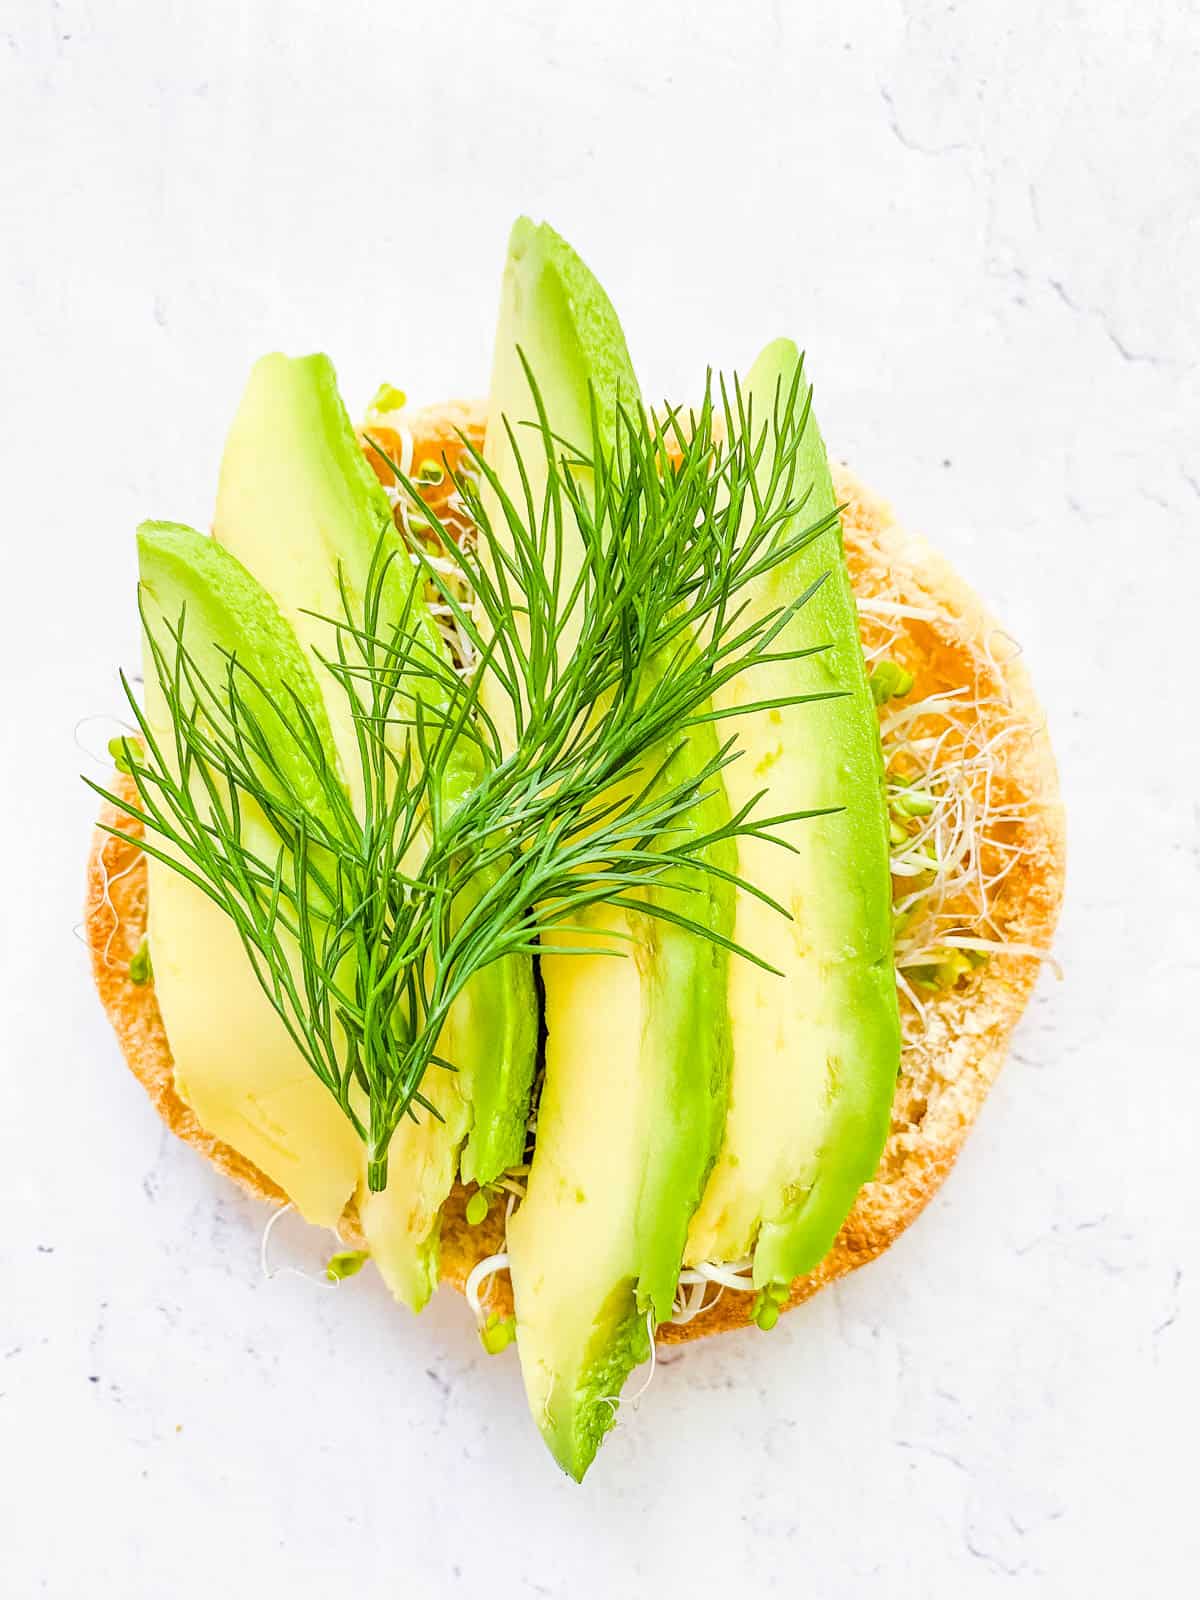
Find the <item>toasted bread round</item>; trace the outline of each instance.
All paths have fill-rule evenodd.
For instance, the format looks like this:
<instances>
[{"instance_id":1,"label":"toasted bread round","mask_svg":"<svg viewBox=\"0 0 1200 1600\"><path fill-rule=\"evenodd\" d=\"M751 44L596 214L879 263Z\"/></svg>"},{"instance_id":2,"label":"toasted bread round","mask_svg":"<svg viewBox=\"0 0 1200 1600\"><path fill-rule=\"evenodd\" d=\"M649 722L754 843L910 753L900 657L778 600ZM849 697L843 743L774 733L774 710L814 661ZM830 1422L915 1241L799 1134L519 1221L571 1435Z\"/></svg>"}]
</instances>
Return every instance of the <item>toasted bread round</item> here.
<instances>
[{"instance_id":1,"label":"toasted bread round","mask_svg":"<svg viewBox=\"0 0 1200 1600\"><path fill-rule=\"evenodd\" d=\"M1008 871L988 906L990 932L1020 953L998 949L966 980L905 1004L905 1044L888 1140L876 1175L863 1189L827 1257L792 1287L788 1309L881 1253L912 1223L945 1179L1005 1058L1010 1035L1028 1000L1041 963L1028 951L1049 949L1065 883L1065 834L1056 770L1041 711L1011 643L972 592L926 542L897 526L887 506L862 487L847 469L835 468L849 568L861 607L864 645L882 645L916 676L911 701L945 690L966 690L975 711L973 741L992 750L988 783L998 821L981 847L1005 852ZM130 962L145 936L147 895L145 860L136 846L105 831L113 826L137 835L135 819L106 804L89 858L85 927L96 985L127 1061L167 1125L249 1193L277 1207L288 1197L239 1153L208 1134L176 1092L171 1057L152 983L137 984L129 978ZM403 414L380 441L390 456L398 436L417 465L428 457L456 468L466 439L481 446L484 414L480 405L455 403ZM466 1192L456 1187L444 1210L441 1238L441 1278L461 1291L475 1263L503 1248L498 1208L478 1227L465 1221ZM660 1327L658 1341L675 1343L748 1324L754 1296L727 1290L692 1321ZM502 1314L512 1313L507 1278L490 1279L490 1306ZM351 1205L340 1225L346 1243L362 1247L357 1217ZM430 493L440 512L445 489L438 485Z\"/></svg>"}]
</instances>

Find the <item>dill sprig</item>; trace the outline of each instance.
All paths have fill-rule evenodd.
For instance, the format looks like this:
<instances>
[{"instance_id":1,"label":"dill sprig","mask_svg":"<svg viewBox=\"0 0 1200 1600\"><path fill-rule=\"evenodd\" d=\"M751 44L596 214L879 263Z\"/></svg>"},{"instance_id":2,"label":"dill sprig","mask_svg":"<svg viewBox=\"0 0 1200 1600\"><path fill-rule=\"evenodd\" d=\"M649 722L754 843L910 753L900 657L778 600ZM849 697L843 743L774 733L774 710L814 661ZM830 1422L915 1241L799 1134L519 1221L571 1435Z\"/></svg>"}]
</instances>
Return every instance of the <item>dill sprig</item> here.
<instances>
[{"instance_id":1,"label":"dill sprig","mask_svg":"<svg viewBox=\"0 0 1200 1600\"><path fill-rule=\"evenodd\" d=\"M145 851L186 877L232 919L260 984L303 1056L367 1143L370 1188L386 1186L388 1143L402 1116L437 1112L421 1088L430 1066L454 1070L437 1046L454 1001L478 971L510 953L582 948L580 914L601 901L678 924L766 967L762 954L741 949L688 910L696 869L725 878L789 915L767 893L714 864L712 846L816 812L760 816L761 792L716 831L699 832L693 813L740 751L731 738L697 768L674 762L692 727L717 720L712 691L756 665L814 653L777 650L779 636L813 589L752 615L738 595L828 528L831 517L785 537L803 502L794 479L806 412L787 394L758 428L734 383L687 416L619 408L614 443L606 449L594 405L588 446L554 437L529 372L538 417L528 462L511 436L523 493L515 499L472 445L455 485L477 529L477 552L459 546L394 461L387 464L475 598L465 605L417 546L408 605L393 628L380 632L381 598L396 575L381 539L358 612L343 589L335 658L317 658L326 693L349 698L366 798L359 816L312 718L293 689L272 689L231 655L220 678L204 674L188 646L186 612L160 632L143 612L150 667L168 713L172 739L165 749L126 682L144 748L125 743ZM436 583L478 658L468 676L456 671L415 618L423 581ZM484 706L489 678L513 724L503 732ZM755 477L762 450L773 434L773 468L765 488ZM583 554L567 581L568 536Z\"/></svg>"}]
</instances>

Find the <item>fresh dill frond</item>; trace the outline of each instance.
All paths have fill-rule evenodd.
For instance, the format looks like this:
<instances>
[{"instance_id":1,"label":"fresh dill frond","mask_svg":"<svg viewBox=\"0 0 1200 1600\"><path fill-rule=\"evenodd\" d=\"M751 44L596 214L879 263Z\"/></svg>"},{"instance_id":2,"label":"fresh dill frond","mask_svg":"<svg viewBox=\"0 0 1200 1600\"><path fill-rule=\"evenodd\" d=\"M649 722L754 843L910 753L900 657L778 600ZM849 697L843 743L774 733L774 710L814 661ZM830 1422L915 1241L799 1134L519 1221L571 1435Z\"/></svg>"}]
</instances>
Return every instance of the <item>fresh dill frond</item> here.
<instances>
[{"instance_id":1,"label":"fresh dill frond","mask_svg":"<svg viewBox=\"0 0 1200 1600\"><path fill-rule=\"evenodd\" d=\"M437 1114L421 1089L430 1066L454 1070L437 1047L452 1006L476 972L511 953L575 947L580 915L602 900L675 923L765 966L762 953L742 950L689 911L687 868L720 876L774 905L768 894L713 864L711 847L815 812L760 817L761 793L714 831L695 827L696 806L741 752L731 738L693 770L673 760L689 729L717 720L712 692L757 664L795 658L776 644L809 590L753 617L738 595L830 526L830 517L785 537L804 500L794 479L806 412L786 394L761 425L724 385L691 415L619 411L614 449L604 450L594 406L591 441L563 441L551 434L531 372L527 374L541 420L529 444L546 492L535 497L516 437L511 440L526 493L516 502L475 448L453 486L476 531L475 550L460 546L399 465L387 461L404 496L421 509L435 554L415 543L409 604L394 627L381 632L382 598L397 577L381 539L359 610L343 588L335 655L314 665L327 693L346 696L353 716L364 797L359 815L300 695L265 683L231 654L221 675L204 674L189 643L186 612L160 631L143 612L149 667L168 710L172 736L164 747L126 684L145 749L127 748L136 806L98 789L142 823L142 849L186 877L232 919L260 985L307 1062L367 1142L369 1187L385 1187L389 1140L404 1115ZM424 583L436 584L475 664L456 671L414 609ZM512 714L511 738L486 712L481 692L488 680ZM569 582L562 556L568 528L584 554ZM765 490L755 472L769 437L775 462Z\"/></svg>"}]
</instances>

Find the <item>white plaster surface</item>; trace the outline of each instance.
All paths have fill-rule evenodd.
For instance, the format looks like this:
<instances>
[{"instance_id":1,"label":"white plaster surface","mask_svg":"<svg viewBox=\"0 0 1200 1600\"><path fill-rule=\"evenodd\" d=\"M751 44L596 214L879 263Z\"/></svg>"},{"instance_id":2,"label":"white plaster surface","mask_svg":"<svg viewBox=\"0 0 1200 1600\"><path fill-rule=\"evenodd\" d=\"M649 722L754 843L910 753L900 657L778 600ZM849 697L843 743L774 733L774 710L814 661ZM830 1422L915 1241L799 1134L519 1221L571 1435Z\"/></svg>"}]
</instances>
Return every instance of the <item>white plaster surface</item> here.
<instances>
[{"instance_id":1,"label":"white plaster surface","mask_svg":"<svg viewBox=\"0 0 1200 1600\"><path fill-rule=\"evenodd\" d=\"M4 914L0 988L0 1593L7 1597L183 1597L785 1595L927 1597L1194 1594L1200 1587L1195 1482L1200 1261L1193 1175L1200 1122L1200 644L1200 222L1200 14L1191 3L691 3L327 4L309 0L10 0L0 11L0 239ZM418 1322L393 1309L369 1273L336 1292L258 1272L262 1212L166 1135L118 1058L75 939L89 820L75 720L118 709L115 666L135 660L133 526L146 514L205 522L224 431L250 359L268 348L329 350L357 407L384 377L428 400L484 387L506 226L520 209L549 217L580 246L614 294L651 393L694 394L706 364L745 364L768 337L790 331L807 345L827 438L962 568L1024 645L1056 738L1071 817L1071 879L1059 946L1065 982L1046 977L958 1171L918 1226L885 1259L762 1335L704 1343L661 1372L580 1489L558 1477L525 1414L515 1362L483 1357L459 1300L442 1296ZM293 1233L283 1254L313 1261L318 1246Z\"/></svg>"}]
</instances>

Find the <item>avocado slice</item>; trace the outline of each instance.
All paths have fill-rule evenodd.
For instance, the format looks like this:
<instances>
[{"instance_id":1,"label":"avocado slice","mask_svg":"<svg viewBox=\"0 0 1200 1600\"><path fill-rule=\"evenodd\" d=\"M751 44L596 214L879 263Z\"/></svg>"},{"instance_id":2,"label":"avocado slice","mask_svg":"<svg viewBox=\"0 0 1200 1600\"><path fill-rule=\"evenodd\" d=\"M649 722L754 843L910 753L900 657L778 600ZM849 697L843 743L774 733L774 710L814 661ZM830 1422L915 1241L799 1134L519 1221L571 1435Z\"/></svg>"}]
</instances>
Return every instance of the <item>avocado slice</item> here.
<instances>
[{"instance_id":1,"label":"avocado slice","mask_svg":"<svg viewBox=\"0 0 1200 1600\"><path fill-rule=\"evenodd\" d=\"M394 554L380 611L380 627L391 628L402 615L415 576L393 521L390 505L360 447L341 400L332 363L319 353L294 360L276 352L260 359L253 368L227 439L221 462L213 537L233 553L270 593L295 632L323 690L334 742L357 814L363 811L362 776L353 713L348 697L315 658L337 658L338 633L328 618L344 617L343 585L355 618L361 618L371 564L381 538ZM412 610L413 626L425 629L432 643L434 634L423 606Z\"/></svg>"},{"instance_id":2,"label":"avocado slice","mask_svg":"<svg viewBox=\"0 0 1200 1600\"><path fill-rule=\"evenodd\" d=\"M730 1056L725 951L697 935L646 914L600 905L584 915L573 942L591 947L609 934L615 954L546 954L541 961L546 1021L545 1074L527 1193L508 1224L508 1256L515 1301L518 1348L531 1411L557 1461L572 1478L581 1479L615 1416L620 1390L631 1369L647 1357L654 1324L670 1315L687 1229L721 1138ZM515 434L537 507L545 498L543 441L523 424L537 419L519 349L531 366L552 432L573 445L591 445L593 398L603 443L615 439L617 401L637 402L638 388L620 325L606 295L582 261L552 229L521 219L513 229L503 285L484 454L506 491L519 501L523 486L503 419ZM688 912L727 936L732 928L732 888L697 869L687 872ZM676 782L714 756L718 743L706 724L677 749L663 781ZM693 819L702 832L719 827L728 817L723 791L699 801ZM564 587L578 574L581 542L568 527L562 554ZM560 659L568 659L578 635L567 632L560 642ZM488 709L499 724L506 707L490 694ZM732 852L722 847L718 864L732 867Z\"/></svg>"},{"instance_id":3,"label":"avocado slice","mask_svg":"<svg viewBox=\"0 0 1200 1600\"><path fill-rule=\"evenodd\" d=\"M640 394L623 332L605 291L581 259L551 227L521 217L511 229L494 353L485 437L485 457L508 494L523 507L526 496L536 509L546 502L547 468L538 417L517 345L534 374L553 432L574 445L590 445L593 435L590 406L595 405L600 438L611 442L615 438L618 406L637 404ZM578 577L583 553L580 541L567 537L557 552L562 590L568 594ZM515 738L513 709L506 695L488 695L488 709L506 744ZM576 612L566 618L558 647L559 658L568 661L580 636L581 618ZM528 620L519 608L509 622L524 647L528 644ZM483 504L493 513L498 509L485 483ZM522 455L519 467L505 420ZM494 513L491 520L498 529L503 518Z\"/></svg>"},{"instance_id":4,"label":"avocado slice","mask_svg":"<svg viewBox=\"0 0 1200 1600\"><path fill-rule=\"evenodd\" d=\"M207 1130L239 1151L282 1188L308 1221L333 1229L360 1181L362 1146L349 1120L301 1055L253 974L235 926L203 892L169 866L149 856L148 926L156 994L172 1051L176 1088ZM171 634L184 614L183 644L208 682L223 682L230 653L248 670L242 687L263 727L275 723L268 699L255 690L252 677L281 705L290 691L298 696L318 729L331 744L323 699L305 655L271 598L234 557L206 536L180 525L146 522L138 531L140 598L146 623L171 667L175 648ZM167 758L173 747L173 727L147 645L145 669L145 717ZM293 786L317 808L321 793L291 739L280 737L277 749ZM278 843L248 802L242 809L248 844L270 859Z\"/></svg>"},{"instance_id":5,"label":"avocado slice","mask_svg":"<svg viewBox=\"0 0 1200 1600\"><path fill-rule=\"evenodd\" d=\"M394 555L381 599L379 626L385 633L405 617L416 575L393 522L390 505L363 454L340 398L332 365L322 354L293 360L275 353L256 363L229 435L221 467L213 536L240 559L271 594L300 641L324 693L332 739L357 810L362 810L362 777L351 703L316 656L336 656L336 631L327 619L344 613L343 591L357 620L379 541ZM441 1115L403 1119L392 1139L387 1188L379 1194L360 1184L358 1203L363 1227L380 1270L397 1296L418 1310L436 1287L439 1211L460 1167L463 1176L485 1184L522 1159L537 1040L537 1012L530 958L513 954L478 973L464 992L439 1047L458 1071L432 1070L422 1089ZM445 772L444 799L449 804L480 780L479 752L461 739ZM407 613L410 628L422 629L432 651L442 647L419 595ZM412 689L432 705L440 694L434 681L422 676ZM463 887L463 897L487 892L482 880Z\"/></svg>"},{"instance_id":6,"label":"avocado slice","mask_svg":"<svg viewBox=\"0 0 1200 1600\"><path fill-rule=\"evenodd\" d=\"M789 1284L824 1257L862 1185L873 1176L885 1141L899 1062L900 1035L892 951L889 852L878 722L864 667L853 595L837 523L742 594L751 616L787 602L820 583L777 642L781 652L827 647L805 659L758 665L727 684L714 698L720 709L790 695L834 691L837 697L731 718L723 727L740 741L744 755L726 770L730 801L735 809L768 784L767 812L830 807L834 813L781 825L788 852L748 835L738 839L738 872L792 910L788 925L743 889L736 894L735 940L744 948L769 952L780 978L739 959L731 963L729 991L733 1033L733 1067L724 1142L688 1238L687 1261L736 1260L753 1251L753 1282L758 1289ZM756 435L789 400L800 411L811 400L796 345L779 339L760 354L743 389ZM793 536L837 509L825 449L810 407L797 462L793 495L807 494L803 506L780 537ZM773 437L768 435L757 470L764 485L772 469Z\"/></svg>"},{"instance_id":7,"label":"avocado slice","mask_svg":"<svg viewBox=\"0 0 1200 1600\"><path fill-rule=\"evenodd\" d=\"M278 1182L307 1219L335 1229L348 1200L357 1193L360 1219L379 1268L396 1295L416 1310L427 1301L437 1281L437 1226L439 1209L454 1179L457 1153L472 1123L472 1108L457 1077L439 1076L429 1093L442 1118L405 1119L394 1137L391 1181L381 1195L365 1185L365 1149L348 1119L302 1057L253 975L234 925L192 883L150 857L150 936L156 955L156 988L173 1054L177 1089L205 1126ZM299 694L337 768L326 706L308 659L270 596L226 549L192 529L149 523L139 532L142 608L169 665L174 661L170 632L185 612L184 639L187 650L208 682L221 683L231 653L248 672L241 686L255 715L268 731L276 722L270 700L286 705L289 690ZM294 789L318 815L324 798L292 740L282 728L272 748ZM153 662L146 660L146 715L163 751L171 750L171 726ZM244 796L240 805L247 844L271 860L278 842ZM461 1033L472 997L469 989L441 1041L443 1053L456 1047L468 1061L481 1036ZM509 1143L501 1158L518 1159L525 1135L523 1102L516 1158Z\"/></svg>"}]
</instances>

